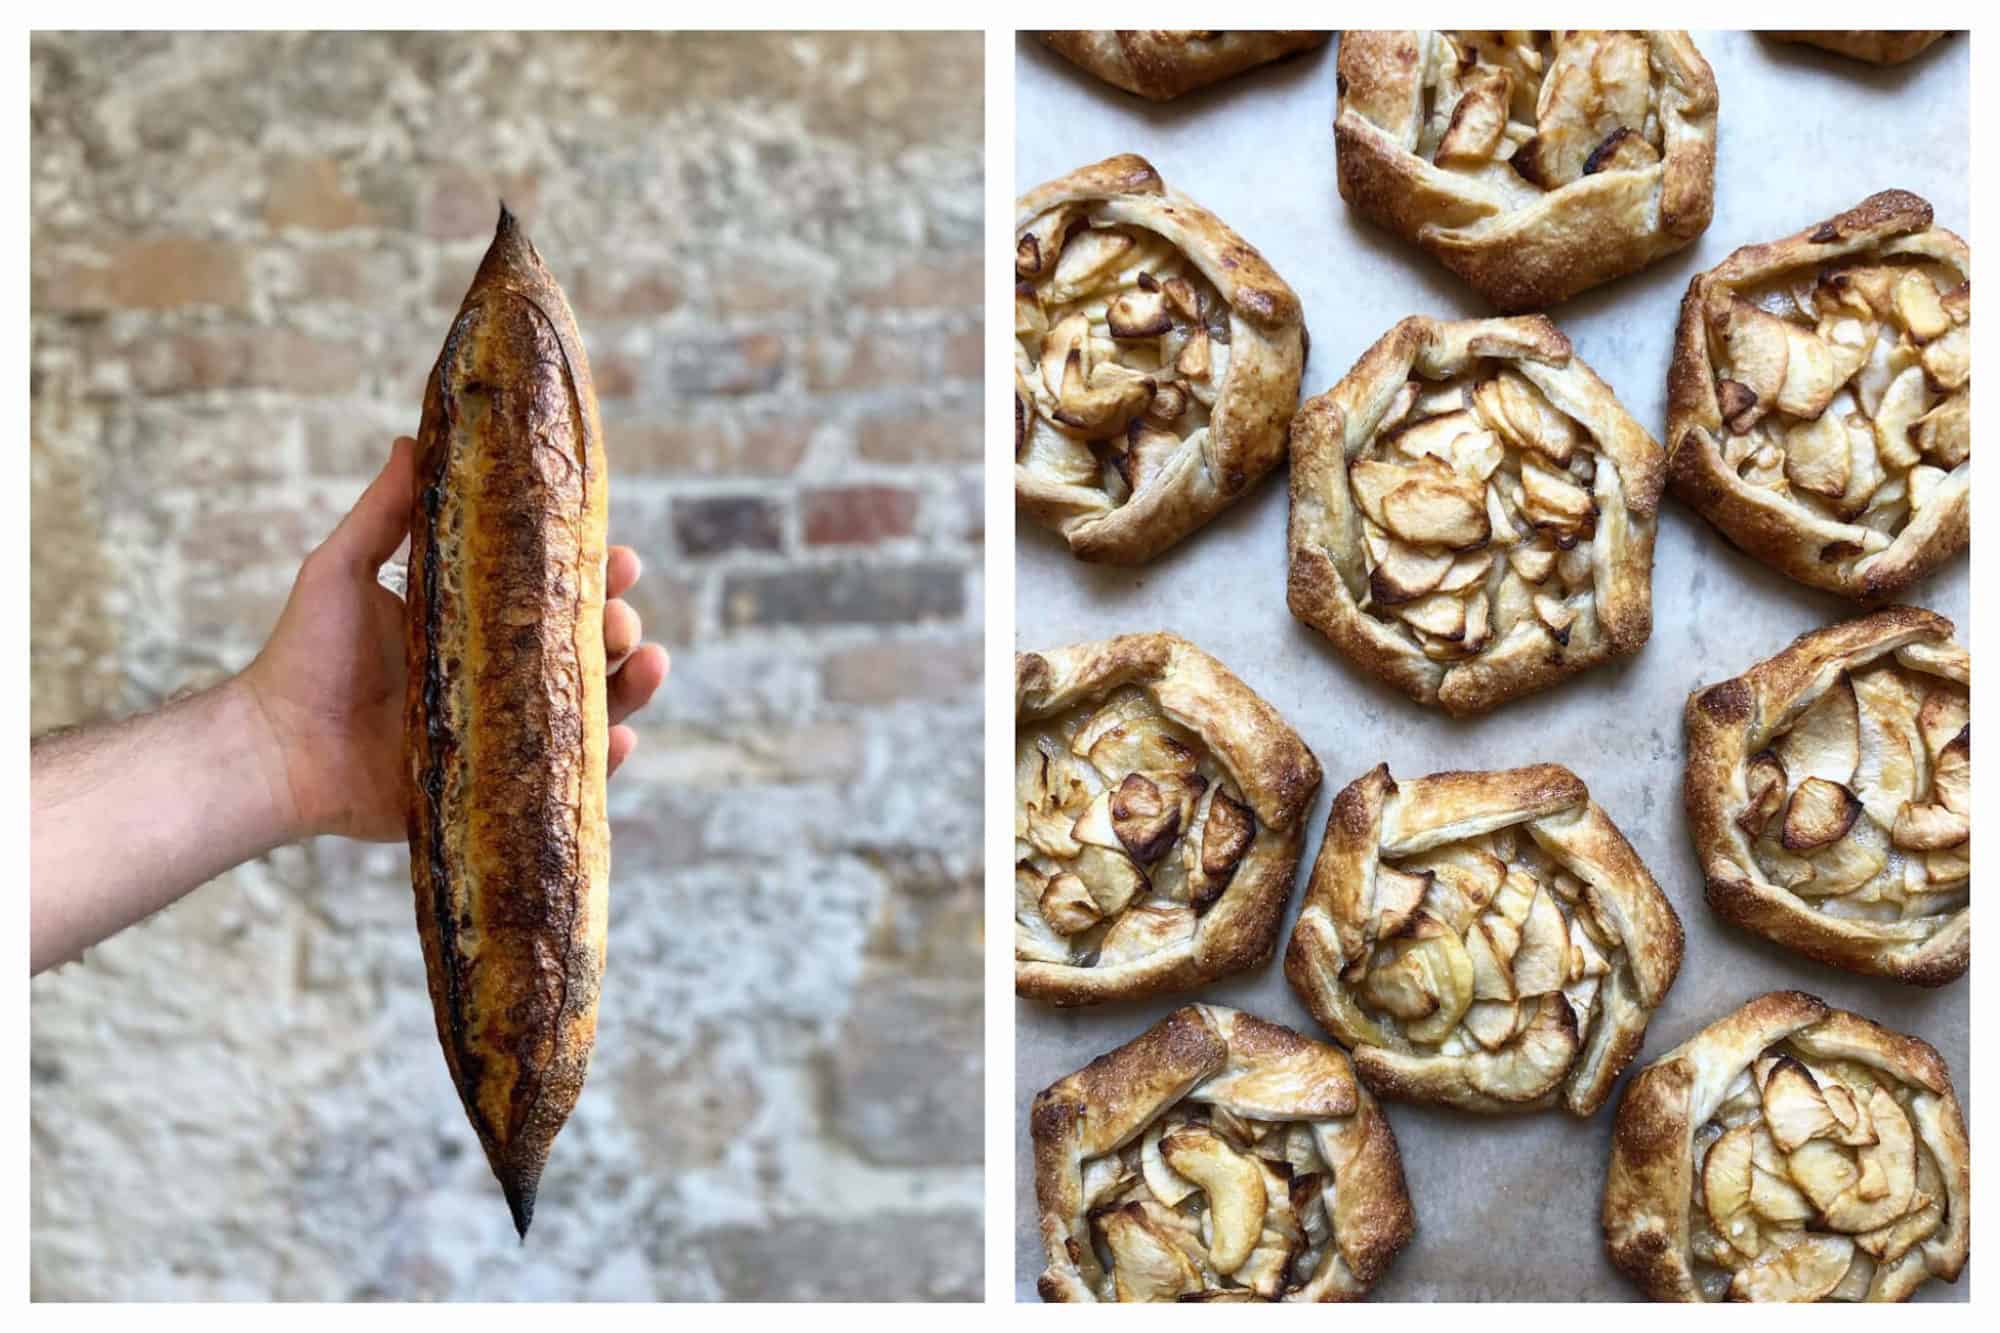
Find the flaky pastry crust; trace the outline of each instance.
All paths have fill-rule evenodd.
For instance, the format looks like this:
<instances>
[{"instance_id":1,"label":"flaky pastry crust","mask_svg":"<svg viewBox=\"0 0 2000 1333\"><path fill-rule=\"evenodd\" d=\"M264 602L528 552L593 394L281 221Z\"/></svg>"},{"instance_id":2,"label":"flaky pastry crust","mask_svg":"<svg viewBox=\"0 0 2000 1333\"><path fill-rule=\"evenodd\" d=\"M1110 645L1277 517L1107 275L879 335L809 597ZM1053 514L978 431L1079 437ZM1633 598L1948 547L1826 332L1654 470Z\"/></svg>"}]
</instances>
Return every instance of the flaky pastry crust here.
<instances>
[{"instance_id":1,"label":"flaky pastry crust","mask_svg":"<svg viewBox=\"0 0 2000 1333\"><path fill-rule=\"evenodd\" d=\"M1398 783L1381 764L1337 795L1285 959L1285 975L1320 1024L1351 1050L1360 1077L1379 1095L1485 1112L1529 1111L1560 1104L1583 1117L1604 1103L1617 1076L1638 1052L1651 1014L1676 979L1684 936L1675 911L1635 852L1574 774L1555 764L1493 772L1447 772Z\"/></svg>"},{"instance_id":2,"label":"flaky pastry crust","mask_svg":"<svg viewBox=\"0 0 2000 1333\"><path fill-rule=\"evenodd\" d=\"M1745 246L1691 282L1683 301L1668 384L1669 486L1745 553L1801 582L1872 603L1895 596L1966 547L1970 512L1970 254L1965 241L1932 223L1932 206L1912 193L1892 189L1871 196L1853 209L1773 243Z\"/></svg>"},{"instance_id":3,"label":"flaky pastry crust","mask_svg":"<svg viewBox=\"0 0 2000 1333\"><path fill-rule=\"evenodd\" d=\"M1945 1064L1933 1047L1797 991L1766 993L1716 1022L1633 1077L1618 1107L1601 1216L1611 1260L1655 1300L1904 1301L1929 1277L1955 1281L1969 1254L1969 1149L1963 1117Z\"/></svg>"},{"instance_id":4,"label":"flaky pastry crust","mask_svg":"<svg viewBox=\"0 0 2000 1333\"><path fill-rule=\"evenodd\" d=\"M1305 818L1322 778L1318 761L1282 717L1216 659L1173 634L1151 632L1017 656L1016 993L1069 1007L1185 989L1262 962L1271 955L1303 846Z\"/></svg>"},{"instance_id":5,"label":"flaky pastry crust","mask_svg":"<svg viewBox=\"0 0 2000 1333\"><path fill-rule=\"evenodd\" d=\"M1129 564L1147 561L1214 517L1279 462L1296 400L1306 344L1299 300L1257 251L1213 215L1164 183L1147 160L1128 153L1085 167L1031 191L1017 201L1015 433L1017 507L1031 519L1062 534L1080 559Z\"/></svg>"},{"instance_id":6,"label":"flaky pastry crust","mask_svg":"<svg viewBox=\"0 0 2000 1333\"><path fill-rule=\"evenodd\" d=\"M1057 30L1040 32L1040 39L1051 49L1103 81L1153 101L1165 101L1299 51L1320 45L1331 35L1326 31L1222 30Z\"/></svg>"},{"instance_id":7,"label":"flaky pastry crust","mask_svg":"<svg viewBox=\"0 0 2000 1333\"><path fill-rule=\"evenodd\" d=\"M1810 633L1736 678L1692 693L1687 704L1686 806L1710 906L1721 917L1831 966L1926 986L1943 985L1969 969L1970 803L1969 654L1953 640L1952 622L1923 609L1895 607Z\"/></svg>"},{"instance_id":8,"label":"flaky pastry crust","mask_svg":"<svg viewBox=\"0 0 2000 1333\"><path fill-rule=\"evenodd\" d=\"M1709 66L1683 31L1538 32L1346 31L1340 40L1335 130L1339 193L1365 217L1419 244L1506 313L1544 309L1585 289L1636 270L1688 244L1708 226L1713 210L1717 91Z\"/></svg>"},{"instance_id":9,"label":"flaky pastry crust","mask_svg":"<svg viewBox=\"0 0 2000 1333\"><path fill-rule=\"evenodd\" d=\"M1858 60L1879 65L1893 65L1907 62L1949 33L1945 30L1799 30L1795 31L1773 31L1765 34L1779 41L1810 45Z\"/></svg>"},{"instance_id":10,"label":"flaky pastry crust","mask_svg":"<svg viewBox=\"0 0 2000 1333\"><path fill-rule=\"evenodd\" d=\"M1200 1003L1177 1010L1149 1030L1036 1095L1031 1115L1037 1201L1048 1264L1037 1285L1046 1301L1155 1300L1351 1301L1365 1295L1414 1232L1414 1215L1392 1129L1340 1050L1238 1010Z\"/></svg>"},{"instance_id":11,"label":"flaky pastry crust","mask_svg":"<svg viewBox=\"0 0 2000 1333\"><path fill-rule=\"evenodd\" d=\"M1459 715L1478 713L1641 647L1650 634L1652 552L1665 463L1660 448L1546 318L1534 317L1457 321L1408 317L1377 342L1333 389L1302 404L1290 430L1289 608L1363 668L1417 700Z\"/></svg>"}]
</instances>

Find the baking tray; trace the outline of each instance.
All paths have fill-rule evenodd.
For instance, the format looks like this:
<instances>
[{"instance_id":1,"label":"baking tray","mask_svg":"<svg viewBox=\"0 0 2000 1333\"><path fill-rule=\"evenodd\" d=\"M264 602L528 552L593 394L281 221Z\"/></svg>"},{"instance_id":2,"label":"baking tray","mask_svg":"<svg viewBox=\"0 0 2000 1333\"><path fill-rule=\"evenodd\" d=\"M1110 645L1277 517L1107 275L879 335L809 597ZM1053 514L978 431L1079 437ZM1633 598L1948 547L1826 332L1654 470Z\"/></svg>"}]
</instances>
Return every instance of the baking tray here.
<instances>
[{"instance_id":1,"label":"baking tray","mask_svg":"<svg viewBox=\"0 0 2000 1333\"><path fill-rule=\"evenodd\" d=\"M1557 761L1576 771L1639 852L1677 908L1688 934L1681 976L1651 1023L1636 1069L1756 993L1795 986L1934 1043L1947 1059L1969 1118L1969 980L1931 992L1824 968L1716 921L1707 910L1681 804L1682 706L1691 688L1732 676L1807 630L1854 613L1851 604L1766 572L1669 496L1663 503L1653 578L1654 634L1642 653L1472 721L1455 721L1375 684L1286 611L1286 486L1281 468L1220 517L1147 566L1126 570L1083 565L1036 524L1017 522L1017 649L1029 650L1130 632L1169 628L1213 652L1292 721L1327 771L1309 827L1301 885L1336 790L1382 760L1399 776ZM1336 42L1158 107L1099 83L1024 36L1017 40L1015 181L1019 192L1115 152L1134 151L1259 248L1301 297L1311 338L1303 395L1322 393L1396 320L1411 313L1461 318L1493 313L1473 293L1416 248L1352 215L1337 195L1332 133ZM1715 220L1692 247L1549 311L1580 353L1656 438L1664 433L1665 379L1679 300L1690 278L1744 243L1776 239L1890 186L1913 190L1933 203L1938 224L1969 236L1969 39L1950 37L1901 69L1883 70L1738 31L1693 35L1714 70L1720 97ZM1419 1221L1417 1235L1372 1293L1377 1300L1632 1300L1639 1294L1605 1259L1597 1214L1615 1098L1591 1120L1559 1112L1495 1118L1387 1102ZM1026 1108L1035 1092L1193 999L1230 1004L1323 1037L1272 963L1191 993L1069 1012L1016 999L1016 1292L1031 1302L1044 1259L1036 1226ZM1962 556L1906 598L1952 618L1969 645L1969 567ZM1918 1299L1968 1300L1971 1268L1953 1285L1926 1283ZM1278 956L1298 908L1294 891Z\"/></svg>"}]
</instances>

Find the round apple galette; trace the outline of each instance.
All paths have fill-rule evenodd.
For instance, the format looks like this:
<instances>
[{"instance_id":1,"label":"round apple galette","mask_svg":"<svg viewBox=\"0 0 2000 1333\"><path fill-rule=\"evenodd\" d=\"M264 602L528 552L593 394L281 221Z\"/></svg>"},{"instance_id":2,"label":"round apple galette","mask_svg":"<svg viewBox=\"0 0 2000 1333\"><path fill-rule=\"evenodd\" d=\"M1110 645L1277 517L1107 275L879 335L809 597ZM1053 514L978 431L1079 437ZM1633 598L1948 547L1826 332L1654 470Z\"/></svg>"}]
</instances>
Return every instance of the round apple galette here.
<instances>
[{"instance_id":1,"label":"round apple galette","mask_svg":"<svg viewBox=\"0 0 2000 1333\"><path fill-rule=\"evenodd\" d=\"M1686 708L1688 814L1712 909L1731 922L1835 967L1934 987L1958 978L1969 968L1970 802L1969 653L1954 641L1951 622L1926 610L1896 607L1807 634L1739 677L1693 693Z\"/></svg>"},{"instance_id":2,"label":"round apple galette","mask_svg":"<svg viewBox=\"0 0 2000 1333\"><path fill-rule=\"evenodd\" d=\"M1557 764L1493 772L1449 772L1398 783L1382 764L1337 795L1285 960L1286 977L1321 1025L1349 1049L1362 1079L1379 1095L1485 1112L1529 1111L1560 1104L1583 1117L1604 1103L1617 1076L1639 1050L1650 1017L1676 979L1684 936L1674 910L1638 856L1574 774Z\"/></svg>"},{"instance_id":3,"label":"round apple galette","mask_svg":"<svg viewBox=\"0 0 2000 1333\"><path fill-rule=\"evenodd\" d=\"M1174 635L1153 632L1018 656L1016 683L1016 983L1018 993L1065 1006L1185 989L1263 961L1274 945L1303 845L1305 819L1322 777L1318 761L1279 714L1212 657Z\"/></svg>"},{"instance_id":4,"label":"round apple galette","mask_svg":"<svg viewBox=\"0 0 2000 1333\"><path fill-rule=\"evenodd\" d=\"M1166 101L1262 64L1323 43L1330 34L1324 31L1116 30L1059 30L1039 33L1045 45L1102 81L1155 101Z\"/></svg>"},{"instance_id":5,"label":"round apple galette","mask_svg":"<svg viewBox=\"0 0 2000 1333\"><path fill-rule=\"evenodd\" d=\"M1890 65L1908 62L1948 33L1943 30L1800 30L1796 31L1773 31L1765 34L1777 40L1811 45L1858 60L1879 65Z\"/></svg>"},{"instance_id":6,"label":"round apple galette","mask_svg":"<svg viewBox=\"0 0 2000 1333\"><path fill-rule=\"evenodd\" d=\"M1363 1297L1414 1232L1414 1217L1392 1128L1339 1049L1240 1011L1202 1003L1175 1011L1151 1029L1037 1094L1030 1116L1040 1228L1049 1261L1038 1290L1047 1301L1335 1301Z\"/></svg>"},{"instance_id":7,"label":"round apple galette","mask_svg":"<svg viewBox=\"0 0 2000 1333\"><path fill-rule=\"evenodd\" d=\"M1871 196L1849 211L1777 242L1744 247L1692 281L1683 301L1668 388L1669 485L1747 554L1807 584L1868 601L1891 597L1962 549L1968 541L1970 422L1970 249L1960 237L1932 225L1932 207L1914 194L1894 189Z\"/></svg>"},{"instance_id":8,"label":"round apple galette","mask_svg":"<svg viewBox=\"0 0 2000 1333\"><path fill-rule=\"evenodd\" d=\"M1650 634L1652 553L1663 471L1662 451L1546 318L1446 321L1406 318L1375 344L1333 389L1302 404L1291 429L1289 607L1362 667L1416 699L1461 715L1478 712L1640 647Z\"/></svg>"},{"instance_id":9,"label":"round apple galette","mask_svg":"<svg viewBox=\"0 0 2000 1333\"><path fill-rule=\"evenodd\" d=\"M1656 1301L1902 1301L1931 1277L1955 1282L1969 1253L1969 1145L1948 1069L1932 1046L1795 991L1766 993L1716 1022L1633 1077L1617 1110L1602 1219L1611 1259Z\"/></svg>"},{"instance_id":10,"label":"round apple galette","mask_svg":"<svg viewBox=\"0 0 2000 1333\"><path fill-rule=\"evenodd\" d=\"M1214 517L1283 458L1285 429L1295 408L1305 348L1299 299L1257 252L1208 211L1166 186L1147 160L1129 153L1088 166L1027 193L1016 204L1015 488L1020 510L1063 535L1078 558L1119 563L1147 561Z\"/></svg>"},{"instance_id":11,"label":"round apple galette","mask_svg":"<svg viewBox=\"0 0 2000 1333\"><path fill-rule=\"evenodd\" d=\"M1596 284L1630 273L1689 243L1708 226L1713 208L1717 91L1711 70L1684 31L1350 31L1340 38L1335 132L1340 196L1365 217L1414 241L1506 312L1543 309Z\"/></svg>"}]
</instances>

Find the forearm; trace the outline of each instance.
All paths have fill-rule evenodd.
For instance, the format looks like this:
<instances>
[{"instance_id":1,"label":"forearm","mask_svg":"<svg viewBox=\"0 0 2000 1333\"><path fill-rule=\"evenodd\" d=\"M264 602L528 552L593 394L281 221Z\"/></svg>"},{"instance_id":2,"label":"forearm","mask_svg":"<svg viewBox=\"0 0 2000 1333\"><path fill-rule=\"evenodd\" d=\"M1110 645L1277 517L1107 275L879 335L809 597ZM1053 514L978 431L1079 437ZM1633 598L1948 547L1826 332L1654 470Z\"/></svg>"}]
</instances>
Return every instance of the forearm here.
<instances>
[{"instance_id":1,"label":"forearm","mask_svg":"<svg viewBox=\"0 0 2000 1333\"><path fill-rule=\"evenodd\" d=\"M31 971L40 972L155 912L217 875L298 835L298 827L276 742L251 692L235 680L129 720L45 738L31 749Z\"/></svg>"}]
</instances>

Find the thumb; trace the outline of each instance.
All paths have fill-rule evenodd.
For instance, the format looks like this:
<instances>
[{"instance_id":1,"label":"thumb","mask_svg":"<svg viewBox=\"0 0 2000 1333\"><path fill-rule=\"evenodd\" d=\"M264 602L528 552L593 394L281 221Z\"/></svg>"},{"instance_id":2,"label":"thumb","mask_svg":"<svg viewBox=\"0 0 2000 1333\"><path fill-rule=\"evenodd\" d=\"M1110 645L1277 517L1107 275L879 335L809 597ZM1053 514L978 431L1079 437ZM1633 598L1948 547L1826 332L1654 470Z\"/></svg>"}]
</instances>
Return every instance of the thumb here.
<instances>
[{"instance_id":1,"label":"thumb","mask_svg":"<svg viewBox=\"0 0 2000 1333\"><path fill-rule=\"evenodd\" d=\"M320 548L343 564L360 568L372 576L391 556L408 534L415 487L415 441L407 437L397 437L387 463Z\"/></svg>"}]
</instances>

